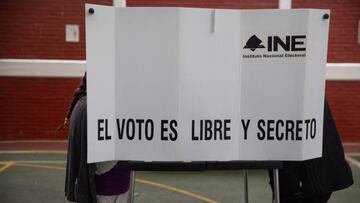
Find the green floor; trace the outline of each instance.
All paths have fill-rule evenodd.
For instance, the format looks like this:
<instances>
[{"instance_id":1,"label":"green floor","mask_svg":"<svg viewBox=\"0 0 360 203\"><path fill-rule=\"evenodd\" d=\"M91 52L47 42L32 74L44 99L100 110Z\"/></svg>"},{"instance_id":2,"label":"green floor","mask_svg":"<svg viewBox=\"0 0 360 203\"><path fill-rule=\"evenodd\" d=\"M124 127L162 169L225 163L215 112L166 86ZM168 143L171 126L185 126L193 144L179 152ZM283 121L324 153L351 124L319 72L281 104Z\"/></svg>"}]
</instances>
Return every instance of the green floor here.
<instances>
[{"instance_id":1,"label":"green floor","mask_svg":"<svg viewBox=\"0 0 360 203\"><path fill-rule=\"evenodd\" d=\"M209 171L205 172L136 172L136 176L135 203L176 203L184 202L188 203L205 202L217 202L228 203L243 202L243 178L242 171ZM56 203L65 202L64 194L65 154L0 154L0 203L7 203L40 202L49 203L47 202ZM254 203L271 202L271 192L268 182L267 171L263 170L251 170L249 173L249 201ZM351 187L345 190L334 193L329 202L332 203L356 203L360 202L360 168L351 164L353 172L355 184ZM358 161L360 156L351 156ZM5 168L7 163L9 167Z\"/></svg>"}]
</instances>

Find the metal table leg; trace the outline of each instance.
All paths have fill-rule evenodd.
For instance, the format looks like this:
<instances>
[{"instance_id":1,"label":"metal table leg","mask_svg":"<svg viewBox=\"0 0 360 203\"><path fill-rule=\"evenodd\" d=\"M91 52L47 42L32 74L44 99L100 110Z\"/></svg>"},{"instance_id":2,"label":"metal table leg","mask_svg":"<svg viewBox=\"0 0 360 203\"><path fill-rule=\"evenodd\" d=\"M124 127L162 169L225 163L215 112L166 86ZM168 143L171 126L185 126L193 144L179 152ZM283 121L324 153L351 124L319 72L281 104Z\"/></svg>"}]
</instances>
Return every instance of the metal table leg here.
<instances>
[{"instance_id":1,"label":"metal table leg","mask_svg":"<svg viewBox=\"0 0 360 203\"><path fill-rule=\"evenodd\" d=\"M134 203L134 199L135 187L135 171L131 171L130 178L130 182L129 197L130 195L129 201L130 203Z\"/></svg>"},{"instance_id":2,"label":"metal table leg","mask_svg":"<svg viewBox=\"0 0 360 203\"><path fill-rule=\"evenodd\" d=\"M274 190L274 203L280 203L279 188L279 169L275 169L273 170L273 174Z\"/></svg>"},{"instance_id":3,"label":"metal table leg","mask_svg":"<svg viewBox=\"0 0 360 203\"><path fill-rule=\"evenodd\" d=\"M248 172L247 170L243 170L244 178L244 203L248 203L249 202L248 199Z\"/></svg>"}]
</instances>

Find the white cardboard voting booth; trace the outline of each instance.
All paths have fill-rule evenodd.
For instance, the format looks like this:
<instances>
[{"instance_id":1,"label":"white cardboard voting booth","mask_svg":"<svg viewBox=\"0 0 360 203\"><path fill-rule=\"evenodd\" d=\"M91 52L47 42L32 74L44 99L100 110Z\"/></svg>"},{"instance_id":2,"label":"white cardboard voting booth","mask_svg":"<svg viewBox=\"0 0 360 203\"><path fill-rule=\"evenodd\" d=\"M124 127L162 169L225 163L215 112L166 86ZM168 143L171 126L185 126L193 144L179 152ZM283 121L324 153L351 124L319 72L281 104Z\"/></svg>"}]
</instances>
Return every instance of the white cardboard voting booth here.
<instances>
[{"instance_id":1,"label":"white cardboard voting booth","mask_svg":"<svg viewBox=\"0 0 360 203\"><path fill-rule=\"evenodd\" d=\"M158 161L220 161L243 160L305 160L322 156L322 133L326 59L329 21L321 18L329 10L235 10L180 8L117 8L87 4L86 9L93 8L95 12L86 16L87 87L88 91L88 163L112 160Z\"/></svg>"}]
</instances>

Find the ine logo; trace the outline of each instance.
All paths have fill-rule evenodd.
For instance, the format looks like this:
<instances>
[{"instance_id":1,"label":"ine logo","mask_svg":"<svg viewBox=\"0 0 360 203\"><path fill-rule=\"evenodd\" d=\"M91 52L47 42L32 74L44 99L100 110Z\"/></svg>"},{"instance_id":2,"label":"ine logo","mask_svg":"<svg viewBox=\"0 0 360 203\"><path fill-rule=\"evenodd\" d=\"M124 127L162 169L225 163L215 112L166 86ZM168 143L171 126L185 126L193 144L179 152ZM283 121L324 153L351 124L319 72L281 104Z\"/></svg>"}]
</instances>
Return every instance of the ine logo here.
<instances>
[{"instance_id":1,"label":"ine logo","mask_svg":"<svg viewBox=\"0 0 360 203\"><path fill-rule=\"evenodd\" d=\"M251 49L249 50L254 51L258 48L265 48L265 46L260 44L263 42L255 35L254 35L250 37L248 41L247 41L245 46L244 49Z\"/></svg>"},{"instance_id":2,"label":"ine logo","mask_svg":"<svg viewBox=\"0 0 360 203\"><path fill-rule=\"evenodd\" d=\"M252 35L245 44L244 49L249 49L254 52L256 49L261 48L266 48L267 53L268 52L274 52L281 51L280 48L284 51L293 51L297 52L302 51L306 51L306 35L298 35L276 36L267 36L265 43L265 45L262 44L263 41L256 36L257 35Z\"/></svg>"},{"instance_id":3,"label":"ine logo","mask_svg":"<svg viewBox=\"0 0 360 203\"><path fill-rule=\"evenodd\" d=\"M247 41L243 49L250 49L252 52L246 51L242 54L242 58L245 58L253 60L261 59L284 58L302 58L306 57L306 35L263 35L257 35L253 34Z\"/></svg>"}]
</instances>

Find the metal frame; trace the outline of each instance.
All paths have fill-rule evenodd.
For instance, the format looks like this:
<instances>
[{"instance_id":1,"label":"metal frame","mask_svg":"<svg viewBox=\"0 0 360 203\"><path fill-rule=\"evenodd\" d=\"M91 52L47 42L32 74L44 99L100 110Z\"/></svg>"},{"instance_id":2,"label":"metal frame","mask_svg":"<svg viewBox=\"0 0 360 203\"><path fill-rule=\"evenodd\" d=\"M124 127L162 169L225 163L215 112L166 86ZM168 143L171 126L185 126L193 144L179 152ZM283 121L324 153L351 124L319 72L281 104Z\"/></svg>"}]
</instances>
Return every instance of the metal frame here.
<instances>
[{"instance_id":1,"label":"metal frame","mask_svg":"<svg viewBox=\"0 0 360 203\"><path fill-rule=\"evenodd\" d=\"M279 169L273 169L273 176L274 188L273 203L280 203L280 198L279 191L280 193L279 186ZM246 169L243 170L244 178L244 183L243 181L244 187L244 203L249 203L249 198L248 191L249 193L248 184L248 170ZM129 195L129 203L134 203L135 184L135 171L131 171L131 181Z\"/></svg>"}]
</instances>

